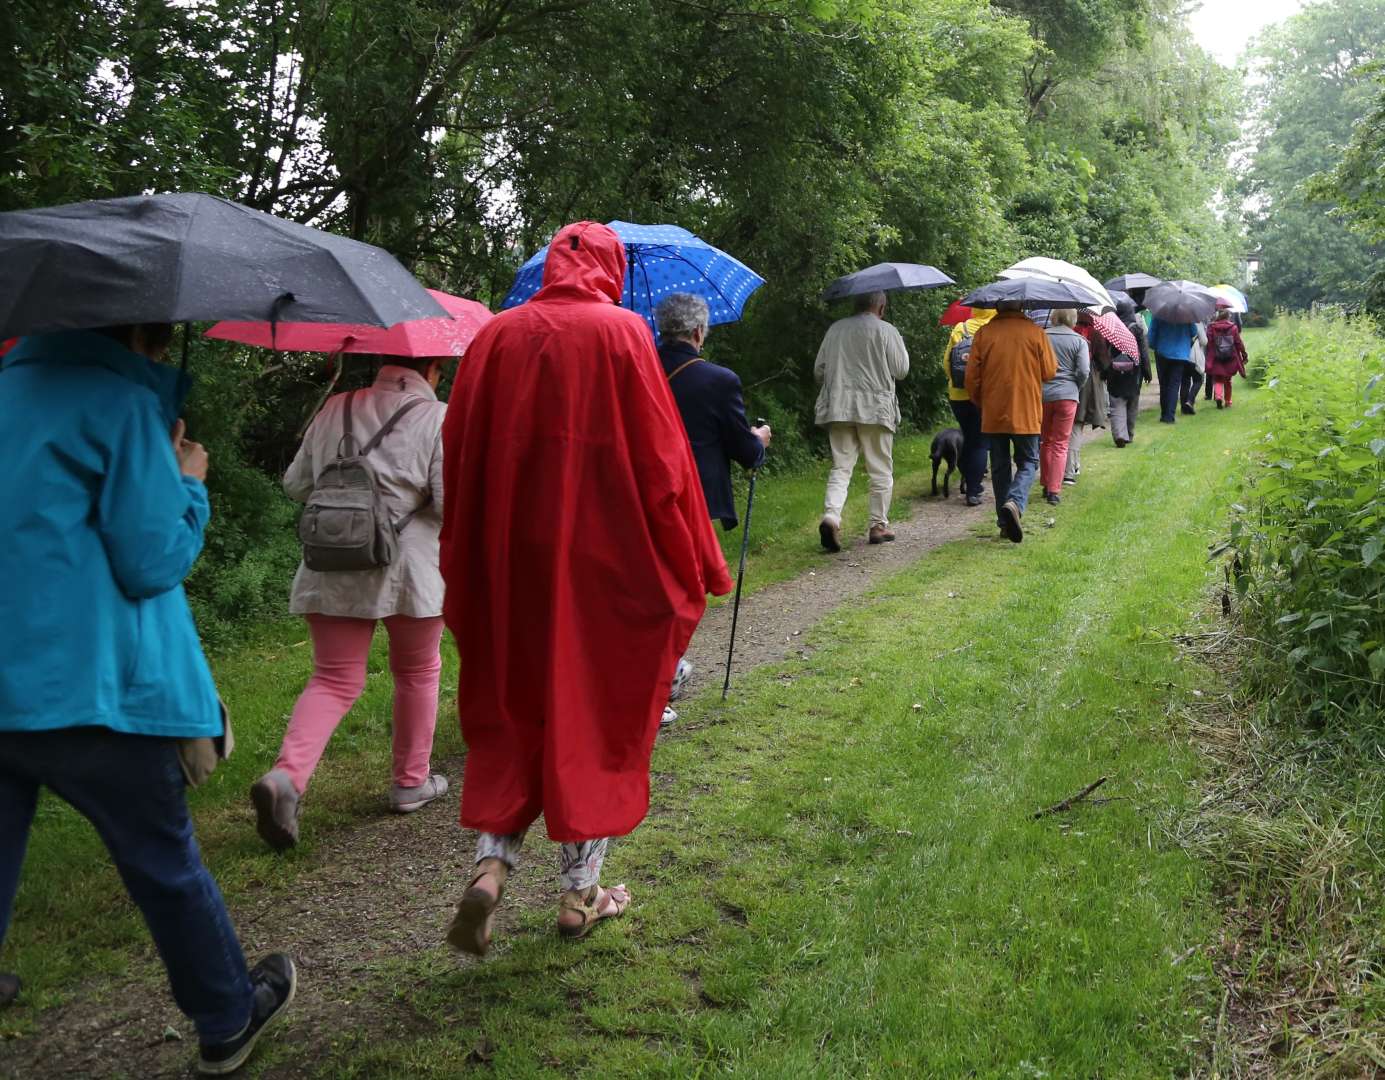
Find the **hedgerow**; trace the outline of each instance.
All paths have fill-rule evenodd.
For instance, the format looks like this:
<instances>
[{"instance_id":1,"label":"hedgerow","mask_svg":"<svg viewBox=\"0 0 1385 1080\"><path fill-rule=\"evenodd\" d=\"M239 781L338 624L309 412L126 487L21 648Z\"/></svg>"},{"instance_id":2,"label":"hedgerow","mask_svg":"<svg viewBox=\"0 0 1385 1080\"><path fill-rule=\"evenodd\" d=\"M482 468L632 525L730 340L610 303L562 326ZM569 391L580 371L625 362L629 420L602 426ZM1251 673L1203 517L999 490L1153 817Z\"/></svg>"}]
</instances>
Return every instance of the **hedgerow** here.
<instances>
[{"instance_id":1,"label":"hedgerow","mask_svg":"<svg viewBox=\"0 0 1385 1080\"><path fill-rule=\"evenodd\" d=\"M1273 709L1290 709L1313 722L1377 720L1385 702L1385 338L1373 322L1326 313L1305 317L1283 317L1253 360L1266 405L1267 431L1251 463L1244 501L1236 507L1230 542L1241 616L1254 647L1249 676Z\"/></svg>"}]
</instances>

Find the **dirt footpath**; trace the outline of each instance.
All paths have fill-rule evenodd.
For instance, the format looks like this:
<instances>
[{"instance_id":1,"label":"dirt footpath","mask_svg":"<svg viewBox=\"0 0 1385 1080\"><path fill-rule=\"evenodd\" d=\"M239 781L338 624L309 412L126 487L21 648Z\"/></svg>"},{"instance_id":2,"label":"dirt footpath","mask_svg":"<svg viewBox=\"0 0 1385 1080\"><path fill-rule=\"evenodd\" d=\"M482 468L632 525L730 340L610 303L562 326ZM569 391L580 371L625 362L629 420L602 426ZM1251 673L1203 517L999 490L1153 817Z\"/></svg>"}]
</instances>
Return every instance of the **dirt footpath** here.
<instances>
[{"instance_id":1,"label":"dirt footpath","mask_svg":"<svg viewBox=\"0 0 1385 1080\"><path fill-rule=\"evenodd\" d=\"M439 804L411 817L382 814L321 844L288 893L261 893L242 898L231 910L247 953L252 958L275 949L290 949L300 968L300 991L285 1030L301 1032L311 1044L366 1027L383 1041L417 1026L406 1001L385 994L374 1000L365 987L367 968L396 957L438 950L455 903L469 876L473 839L457 827L460 782ZM0 1075L6 1078L63 1077L191 1077L195 1048L188 1023L175 1008L152 950L125 985L77 993L72 1003L44 1013L42 1035L0 1043ZM896 542L870 547L863 534L798 578L765 588L742 601L733 680L754 668L800 654L806 632L838 606L858 598L877 583L942 544L970 536L977 525L994 526L994 504L988 485L983 505L969 509L960 497L915 500L909 520L895 524ZM732 609L729 603L708 611L687 652L696 669L688 695L722 684ZM502 934L519 906L555 907L547 864L552 854L542 843L534 845L535 868L512 878L499 922ZM311 1076L319 1065L310 1054L292 1065L270 1068L265 1077ZM454 782L461 774L460 758L434 761ZM1041 502L1031 508L1031 518L1038 518ZM246 830L254 830L247 805ZM1110 438L1102 428L1094 437Z\"/></svg>"}]
</instances>

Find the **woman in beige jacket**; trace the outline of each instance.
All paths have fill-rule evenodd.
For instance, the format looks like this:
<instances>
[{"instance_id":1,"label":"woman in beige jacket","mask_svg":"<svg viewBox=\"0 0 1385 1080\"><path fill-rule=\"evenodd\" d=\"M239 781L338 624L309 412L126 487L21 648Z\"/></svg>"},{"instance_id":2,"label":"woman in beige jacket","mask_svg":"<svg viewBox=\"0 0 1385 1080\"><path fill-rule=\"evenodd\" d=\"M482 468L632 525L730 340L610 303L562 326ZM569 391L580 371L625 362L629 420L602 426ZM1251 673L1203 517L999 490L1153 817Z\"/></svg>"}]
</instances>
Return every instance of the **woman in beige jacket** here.
<instances>
[{"instance_id":1,"label":"woman in beige jacket","mask_svg":"<svg viewBox=\"0 0 1385 1080\"><path fill-rule=\"evenodd\" d=\"M430 759L437 712L444 589L439 567L439 538L443 495L441 431L445 408L435 393L445 359L415 360L392 358L381 369L373 385L351 396L352 428L361 446L404 405L419 400L367 457L394 521L414 515L400 532L397 558L388 566L366 571L315 571L300 563L292 588L290 611L306 618L313 647L314 672L294 708L275 766L251 787L259 834L278 851L296 844L299 801L331 735L364 689L369 651L377 621L383 621L389 638L389 664L394 681L392 810L411 813L448 791L446 777L431 772ZM338 457L348 393L332 396L312 423L283 481L287 494L306 503L324 466Z\"/></svg>"}]
</instances>

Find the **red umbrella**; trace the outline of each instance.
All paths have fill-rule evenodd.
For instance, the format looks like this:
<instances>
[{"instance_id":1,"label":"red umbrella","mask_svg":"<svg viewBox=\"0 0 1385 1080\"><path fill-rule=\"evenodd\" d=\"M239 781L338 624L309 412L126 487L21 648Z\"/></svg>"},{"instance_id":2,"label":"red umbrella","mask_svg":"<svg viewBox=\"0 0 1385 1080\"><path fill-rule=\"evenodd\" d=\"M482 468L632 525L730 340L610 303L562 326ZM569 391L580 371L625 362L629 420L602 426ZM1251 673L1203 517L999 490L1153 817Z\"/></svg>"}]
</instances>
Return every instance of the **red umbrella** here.
<instances>
[{"instance_id":1,"label":"red umbrella","mask_svg":"<svg viewBox=\"0 0 1385 1080\"><path fill-rule=\"evenodd\" d=\"M1112 311L1093 317L1093 326L1107 342L1119 351L1132 358L1138 358L1138 347L1134 335Z\"/></svg>"},{"instance_id":2,"label":"red umbrella","mask_svg":"<svg viewBox=\"0 0 1385 1080\"><path fill-rule=\"evenodd\" d=\"M961 303L960 299L952 302L939 319L939 326L952 326L966 321L972 317L973 309Z\"/></svg>"},{"instance_id":3,"label":"red umbrella","mask_svg":"<svg viewBox=\"0 0 1385 1080\"><path fill-rule=\"evenodd\" d=\"M461 356L486 321L493 317L489 309L477 302L430 289L428 293L450 313L447 317L434 317L402 322L386 328L349 324L282 322L274 326L271 339L271 324L267 322L219 322L206 332L206 337L289 351L334 353L338 352L365 353L411 357Z\"/></svg>"}]
</instances>

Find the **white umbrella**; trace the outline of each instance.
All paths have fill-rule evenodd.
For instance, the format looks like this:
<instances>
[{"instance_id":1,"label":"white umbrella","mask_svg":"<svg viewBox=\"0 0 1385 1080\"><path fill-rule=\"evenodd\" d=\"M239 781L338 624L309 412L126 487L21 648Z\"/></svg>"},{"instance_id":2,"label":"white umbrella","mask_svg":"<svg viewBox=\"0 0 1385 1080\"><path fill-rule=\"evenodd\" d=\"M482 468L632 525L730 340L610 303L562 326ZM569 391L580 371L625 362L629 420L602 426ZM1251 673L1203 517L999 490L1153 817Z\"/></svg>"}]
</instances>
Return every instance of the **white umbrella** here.
<instances>
[{"instance_id":1,"label":"white umbrella","mask_svg":"<svg viewBox=\"0 0 1385 1080\"><path fill-rule=\"evenodd\" d=\"M999 278L1013 278L1026 276L1047 278L1077 285L1088 290L1101 299L1103 307L1115 311L1115 304L1107 289L1086 270L1066 261L1044 257L1029 257L1000 272Z\"/></svg>"},{"instance_id":2,"label":"white umbrella","mask_svg":"<svg viewBox=\"0 0 1385 1080\"><path fill-rule=\"evenodd\" d=\"M1244 314L1248 312L1248 301L1244 294L1234 287L1224 284L1207 288L1207 292L1216 297L1226 300L1230 305L1231 311Z\"/></svg>"}]
</instances>

